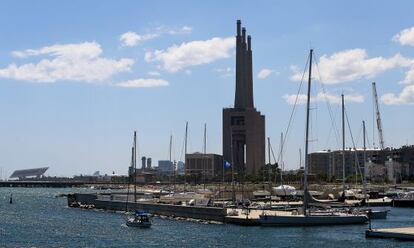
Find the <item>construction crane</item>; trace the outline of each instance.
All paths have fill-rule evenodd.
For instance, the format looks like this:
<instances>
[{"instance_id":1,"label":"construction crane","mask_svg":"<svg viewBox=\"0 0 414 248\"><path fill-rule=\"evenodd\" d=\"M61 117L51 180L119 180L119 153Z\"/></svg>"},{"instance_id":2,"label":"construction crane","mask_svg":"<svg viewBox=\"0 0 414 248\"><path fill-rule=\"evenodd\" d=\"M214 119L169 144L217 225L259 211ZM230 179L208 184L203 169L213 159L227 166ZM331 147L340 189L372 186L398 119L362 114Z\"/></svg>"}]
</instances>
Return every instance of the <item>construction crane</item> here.
<instances>
[{"instance_id":1,"label":"construction crane","mask_svg":"<svg viewBox=\"0 0 414 248\"><path fill-rule=\"evenodd\" d=\"M378 97L376 87L376 83L374 82L373 81L372 86L373 94L375 107L376 111L376 120L378 132L379 137L380 149L383 150L384 150L385 146L384 145L384 138L383 136L382 123L379 108Z\"/></svg>"}]
</instances>

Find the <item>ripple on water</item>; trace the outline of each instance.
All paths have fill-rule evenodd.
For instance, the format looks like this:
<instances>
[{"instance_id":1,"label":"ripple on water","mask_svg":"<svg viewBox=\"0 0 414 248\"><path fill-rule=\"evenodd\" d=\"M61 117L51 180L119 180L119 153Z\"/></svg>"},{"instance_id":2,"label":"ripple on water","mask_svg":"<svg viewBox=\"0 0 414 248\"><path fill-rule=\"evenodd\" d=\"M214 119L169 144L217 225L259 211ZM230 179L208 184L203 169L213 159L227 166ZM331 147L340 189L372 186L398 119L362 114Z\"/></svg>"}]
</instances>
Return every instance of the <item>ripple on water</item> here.
<instances>
[{"instance_id":1,"label":"ripple on water","mask_svg":"<svg viewBox=\"0 0 414 248\"><path fill-rule=\"evenodd\" d=\"M162 247L303 247L311 248L334 247L356 247L360 248L369 247L381 248L386 247L413 247L412 243L389 240L365 239L364 234L367 225L350 226L298 228L277 228L245 227L230 225L203 224L190 221L181 221L155 217L153 226L149 229L130 228L125 225L124 215L119 213L67 208L66 198L54 197L58 194L72 192L76 189L0 188L0 247ZM387 221L382 220L374 221L373 226L377 228L392 226L414 226L414 209L392 209ZM14 203L9 205L8 200L9 193L13 193Z\"/></svg>"}]
</instances>

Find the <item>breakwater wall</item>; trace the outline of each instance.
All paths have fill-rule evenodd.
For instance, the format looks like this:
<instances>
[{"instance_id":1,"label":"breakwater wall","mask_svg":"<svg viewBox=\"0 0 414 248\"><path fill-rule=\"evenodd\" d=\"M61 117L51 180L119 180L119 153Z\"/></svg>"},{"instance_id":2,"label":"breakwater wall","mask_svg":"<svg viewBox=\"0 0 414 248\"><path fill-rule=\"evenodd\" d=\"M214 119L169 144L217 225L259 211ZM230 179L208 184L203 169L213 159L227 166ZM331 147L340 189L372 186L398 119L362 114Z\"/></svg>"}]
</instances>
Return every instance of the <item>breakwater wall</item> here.
<instances>
[{"instance_id":1,"label":"breakwater wall","mask_svg":"<svg viewBox=\"0 0 414 248\"><path fill-rule=\"evenodd\" d=\"M214 207L194 206L183 206L179 205L155 203L141 202L129 202L127 205L125 201L111 200L104 200L98 199L98 194L78 194L76 193L67 195L68 202L68 206L73 206L77 203L84 205L93 205L97 209L120 211L125 211L128 207L127 211L143 210L152 214L163 215L168 216L189 218L206 220L210 220L224 222L226 214L226 209Z\"/></svg>"},{"instance_id":2,"label":"breakwater wall","mask_svg":"<svg viewBox=\"0 0 414 248\"><path fill-rule=\"evenodd\" d=\"M86 184L84 182L70 181L1 181L0 183L0 187L14 187L35 188L57 188L74 187L78 187Z\"/></svg>"}]
</instances>

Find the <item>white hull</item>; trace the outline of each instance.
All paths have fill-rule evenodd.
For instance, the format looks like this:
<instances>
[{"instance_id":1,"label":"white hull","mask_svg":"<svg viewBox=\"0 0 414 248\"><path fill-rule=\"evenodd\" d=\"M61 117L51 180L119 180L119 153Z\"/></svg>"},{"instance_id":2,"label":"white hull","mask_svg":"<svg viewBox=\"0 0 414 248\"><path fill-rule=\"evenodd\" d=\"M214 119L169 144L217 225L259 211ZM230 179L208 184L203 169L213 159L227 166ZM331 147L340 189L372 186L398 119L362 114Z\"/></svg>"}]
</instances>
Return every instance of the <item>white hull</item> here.
<instances>
[{"instance_id":1,"label":"white hull","mask_svg":"<svg viewBox=\"0 0 414 248\"><path fill-rule=\"evenodd\" d=\"M336 225L359 224L365 224L368 220L367 216L363 215L312 215L308 216L300 215L280 216L260 215L260 221L261 225L268 226L306 226L329 225Z\"/></svg>"}]
</instances>

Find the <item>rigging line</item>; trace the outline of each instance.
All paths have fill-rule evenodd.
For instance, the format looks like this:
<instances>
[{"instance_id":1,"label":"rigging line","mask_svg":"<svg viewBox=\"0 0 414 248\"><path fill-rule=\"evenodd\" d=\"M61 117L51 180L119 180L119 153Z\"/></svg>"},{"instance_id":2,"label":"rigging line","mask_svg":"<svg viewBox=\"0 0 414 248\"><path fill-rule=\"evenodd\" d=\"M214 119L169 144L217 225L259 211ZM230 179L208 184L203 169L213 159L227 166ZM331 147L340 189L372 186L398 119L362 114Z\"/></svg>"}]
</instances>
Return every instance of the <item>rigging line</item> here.
<instances>
[{"instance_id":1,"label":"rigging line","mask_svg":"<svg viewBox=\"0 0 414 248\"><path fill-rule=\"evenodd\" d=\"M269 145L271 153L273 158L276 163L278 163L278 161L277 161L275 156L274 153L272 145L270 143L270 147ZM276 183L277 177L276 174L276 170L275 172L275 185Z\"/></svg>"},{"instance_id":2,"label":"rigging line","mask_svg":"<svg viewBox=\"0 0 414 248\"><path fill-rule=\"evenodd\" d=\"M194 151L193 148L193 146L190 133L187 133L187 152L190 150Z\"/></svg>"},{"instance_id":3,"label":"rigging line","mask_svg":"<svg viewBox=\"0 0 414 248\"><path fill-rule=\"evenodd\" d=\"M326 101L329 115L331 120L331 124L332 124L335 135L336 140L338 147L340 143L339 140L339 133L338 129L336 125L335 119L332 114L332 109L329 101L327 97L327 92L325 86L322 79L319 67L317 60L315 60L315 64L318 72L319 81L322 89L323 95Z\"/></svg>"},{"instance_id":4,"label":"rigging line","mask_svg":"<svg viewBox=\"0 0 414 248\"><path fill-rule=\"evenodd\" d=\"M360 137L361 139L361 135L363 132L363 126L361 125L359 129L358 134L356 141L357 146L359 143Z\"/></svg>"},{"instance_id":5,"label":"rigging line","mask_svg":"<svg viewBox=\"0 0 414 248\"><path fill-rule=\"evenodd\" d=\"M140 158L140 150L141 152L140 148L140 144L139 146L140 142L140 139L138 139L138 131L137 133L136 146L136 150L135 154L136 152L136 157L139 158Z\"/></svg>"},{"instance_id":6,"label":"rigging line","mask_svg":"<svg viewBox=\"0 0 414 248\"><path fill-rule=\"evenodd\" d=\"M329 144L328 144L330 140L333 129L333 125L330 125L330 127L327 139L324 147L328 147ZM334 116L334 119L336 119L336 117L337 111Z\"/></svg>"},{"instance_id":7,"label":"rigging line","mask_svg":"<svg viewBox=\"0 0 414 248\"><path fill-rule=\"evenodd\" d=\"M285 133L284 138L282 144L284 148L285 146L285 144L288 137L291 124L293 122L294 114L296 110L297 104L303 83L308 64L309 58L310 55L308 55L306 62L305 67L303 71L300 84L296 95L295 100L289 119L287 127L284 133ZM281 155L280 153L277 160L275 158L273 159L277 162L279 162Z\"/></svg>"},{"instance_id":8,"label":"rigging line","mask_svg":"<svg viewBox=\"0 0 414 248\"><path fill-rule=\"evenodd\" d=\"M183 141L180 154L179 161L182 161L184 151L185 147L185 134L183 140ZM185 153L184 155L184 160L185 158Z\"/></svg>"},{"instance_id":9,"label":"rigging line","mask_svg":"<svg viewBox=\"0 0 414 248\"><path fill-rule=\"evenodd\" d=\"M319 150L319 146L318 143L319 141L317 137L319 137L319 124L318 126L319 120L318 122L319 114L319 105L318 101L314 101L314 106L315 104L314 111L314 120L312 126L313 130L311 130L312 134L312 139L314 142L312 145L314 150ZM318 84L313 84L315 89L315 93L319 91Z\"/></svg>"},{"instance_id":10,"label":"rigging line","mask_svg":"<svg viewBox=\"0 0 414 248\"><path fill-rule=\"evenodd\" d=\"M368 148L371 148L371 144L369 139L367 130L365 130L366 140L367 140L366 144L368 144Z\"/></svg>"},{"instance_id":11,"label":"rigging line","mask_svg":"<svg viewBox=\"0 0 414 248\"><path fill-rule=\"evenodd\" d=\"M373 133L372 139L372 143L374 149L375 147L375 128L376 130L375 126L376 122L375 124L375 98L373 95L372 100L372 135Z\"/></svg>"},{"instance_id":12,"label":"rigging line","mask_svg":"<svg viewBox=\"0 0 414 248\"><path fill-rule=\"evenodd\" d=\"M357 159L357 151L353 136L349 121L348 115L346 109L345 110L345 114L346 118L345 118L346 120L350 135L353 146L353 148L355 152L355 159L356 157L355 162L357 167L360 174L361 176L362 174L361 168L359 164L359 159Z\"/></svg>"},{"instance_id":13,"label":"rigging line","mask_svg":"<svg viewBox=\"0 0 414 248\"><path fill-rule=\"evenodd\" d=\"M315 151L316 149L317 151L318 141L318 128L317 123L318 123L317 119L318 115L317 114L318 104L316 100L314 104L316 106L309 110L311 111L310 118L310 129L309 133L310 139L308 139L309 145L311 146L311 150Z\"/></svg>"}]
</instances>

